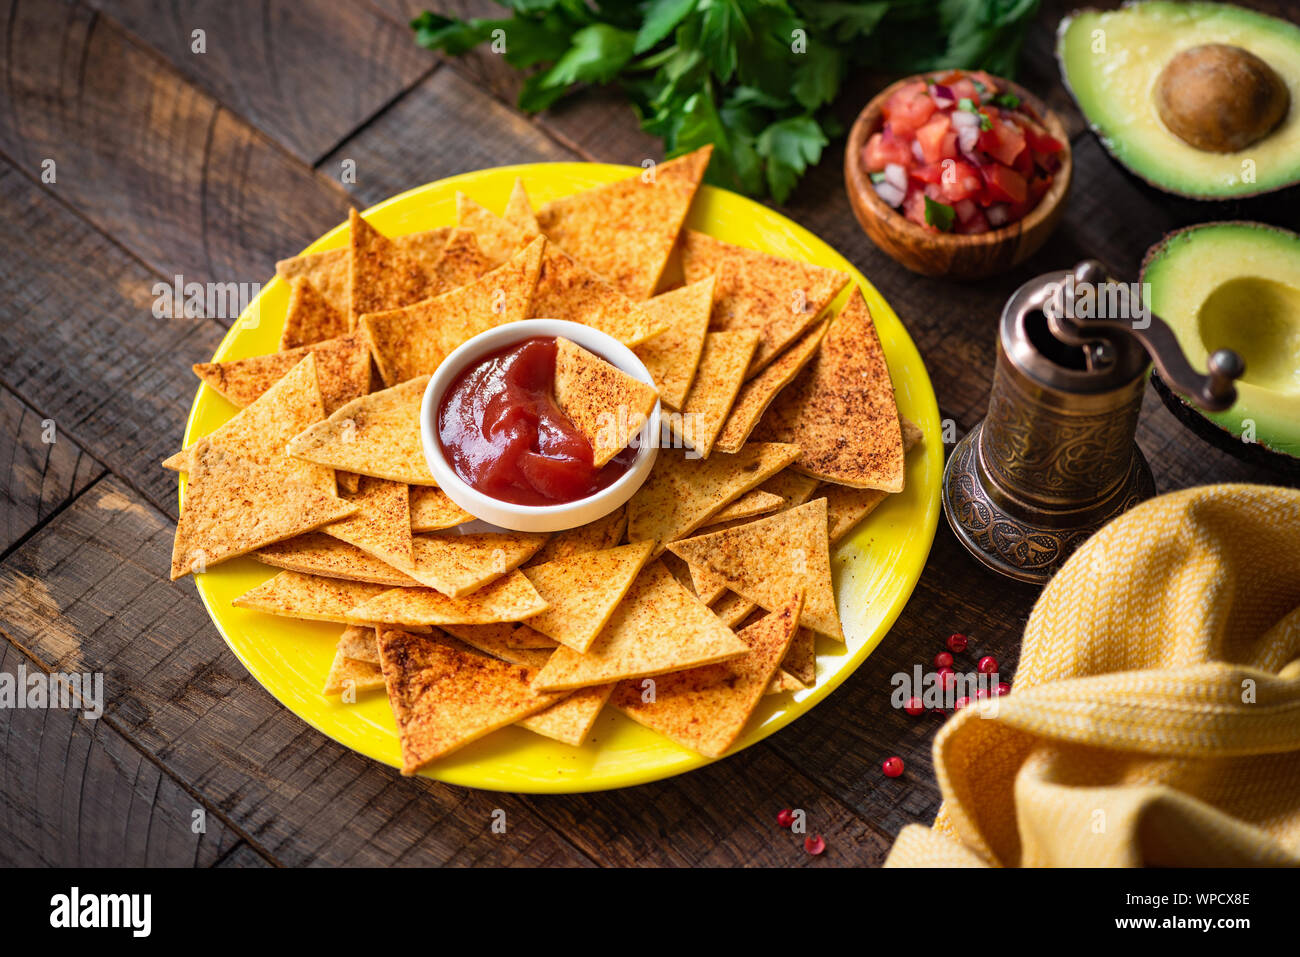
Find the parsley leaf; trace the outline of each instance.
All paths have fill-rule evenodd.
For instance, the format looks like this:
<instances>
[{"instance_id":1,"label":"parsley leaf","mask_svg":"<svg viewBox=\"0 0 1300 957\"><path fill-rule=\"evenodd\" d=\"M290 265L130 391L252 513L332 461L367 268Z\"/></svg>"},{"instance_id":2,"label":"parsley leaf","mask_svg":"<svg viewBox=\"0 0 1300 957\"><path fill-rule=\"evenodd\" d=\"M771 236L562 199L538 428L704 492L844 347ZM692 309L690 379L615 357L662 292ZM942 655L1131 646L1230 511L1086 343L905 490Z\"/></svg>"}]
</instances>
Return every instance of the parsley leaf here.
<instances>
[{"instance_id":1,"label":"parsley leaf","mask_svg":"<svg viewBox=\"0 0 1300 957\"><path fill-rule=\"evenodd\" d=\"M951 232L955 219L955 212L952 206L937 202L926 195L925 199L924 216L926 223L931 225L944 232Z\"/></svg>"}]
</instances>

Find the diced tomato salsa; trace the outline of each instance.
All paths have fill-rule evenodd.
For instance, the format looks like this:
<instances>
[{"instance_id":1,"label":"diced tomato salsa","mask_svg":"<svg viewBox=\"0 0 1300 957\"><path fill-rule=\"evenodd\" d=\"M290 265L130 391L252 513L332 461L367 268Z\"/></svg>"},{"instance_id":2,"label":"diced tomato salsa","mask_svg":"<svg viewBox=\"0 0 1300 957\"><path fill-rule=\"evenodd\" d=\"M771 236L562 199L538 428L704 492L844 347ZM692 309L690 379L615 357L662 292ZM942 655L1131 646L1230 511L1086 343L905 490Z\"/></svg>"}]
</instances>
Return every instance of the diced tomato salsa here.
<instances>
[{"instance_id":1,"label":"diced tomato salsa","mask_svg":"<svg viewBox=\"0 0 1300 957\"><path fill-rule=\"evenodd\" d=\"M928 229L969 234L990 231L1020 220L1041 201L1059 168L1064 144L1049 134L1029 104L1022 102L999 81L983 71L957 71L904 84L884 103L882 129L871 136L862 151L861 161L882 199L909 219Z\"/></svg>"}]
</instances>

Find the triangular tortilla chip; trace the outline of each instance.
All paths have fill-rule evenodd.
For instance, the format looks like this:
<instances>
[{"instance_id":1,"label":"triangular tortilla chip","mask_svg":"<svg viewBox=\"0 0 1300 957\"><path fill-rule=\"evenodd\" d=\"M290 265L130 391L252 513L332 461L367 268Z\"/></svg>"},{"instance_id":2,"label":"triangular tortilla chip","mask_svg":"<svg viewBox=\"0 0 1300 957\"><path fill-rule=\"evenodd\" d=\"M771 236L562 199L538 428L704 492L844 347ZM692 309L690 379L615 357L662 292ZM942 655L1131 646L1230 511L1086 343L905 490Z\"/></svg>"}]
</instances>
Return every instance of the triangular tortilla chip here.
<instances>
[{"instance_id":1,"label":"triangular tortilla chip","mask_svg":"<svg viewBox=\"0 0 1300 957\"><path fill-rule=\"evenodd\" d=\"M319 532L309 532L260 549L252 557L274 567L309 575L371 583L391 587L415 586L419 584L411 577L371 554L349 543Z\"/></svg>"},{"instance_id":2,"label":"triangular tortilla chip","mask_svg":"<svg viewBox=\"0 0 1300 957\"><path fill-rule=\"evenodd\" d=\"M549 202L536 215L542 231L560 247L635 301L651 298L709 162L713 146L708 145L691 153L643 170L632 177Z\"/></svg>"},{"instance_id":3,"label":"triangular tortilla chip","mask_svg":"<svg viewBox=\"0 0 1300 957\"><path fill-rule=\"evenodd\" d=\"M614 706L636 721L707 757L720 758L736 741L778 669L797 627L802 596L796 592L777 610L737 635L750 649L749 653L729 662L669 674L656 679L653 700L647 702L641 686L635 682L619 682L611 699Z\"/></svg>"},{"instance_id":4,"label":"triangular tortilla chip","mask_svg":"<svg viewBox=\"0 0 1300 957\"><path fill-rule=\"evenodd\" d=\"M456 193L458 226L463 230L471 232L475 237L483 255L494 264L506 261L531 242L539 235L539 231L529 232L494 214L461 192Z\"/></svg>"},{"instance_id":5,"label":"triangular tortilla chip","mask_svg":"<svg viewBox=\"0 0 1300 957\"><path fill-rule=\"evenodd\" d=\"M654 408L659 396L653 387L629 375L605 360L563 337L558 336L554 382L554 395L558 407L591 444L593 452L593 466L600 468L621 451L638 435Z\"/></svg>"},{"instance_id":6,"label":"triangular tortilla chip","mask_svg":"<svg viewBox=\"0 0 1300 957\"><path fill-rule=\"evenodd\" d=\"M787 508L807 502L821 483L815 479L788 468L774 475L759 486L760 490L780 496L784 502L782 508Z\"/></svg>"},{"instance_id":7,"label":"triangular tortilla chip","mask_svg":"<svg viewBox=\"0 0 1300 957\"><path fill-rule=\"evenodd\" d=\"M747 652L747 647L673 577L661 563L654 562L644 568L602 632L586 653L580 653L562 645L556 649L538 674L535 686L540 690L569 690L613 681L655 675L732 658Z\"/></svg>"},{"instance_id":8,"label":"triangular tortilla chip","mask_svg":"<svg viewBox=\"0 0 1300 957\"><path fill-rule=\"evenodd\" d=\"M408 484L435 485L421 446L419 419L420 404L429 379L426 375L385 390L365 395L342 406L326 419L301 432L288 443L288 454L334 468Z\"/></svg>"},{"instance_id":9,"label":"triangular tortilla chip","mask_svg":"<svg viewBox=\"0 0 1300 957\"><path fill-rule=\"evenodd\" d=\"M671 431L702 456L708 457L744 381L746 372L759 340L758 334L750 329L730 332L708 332L695 377L679 415L667 418Z\"/></svg>"},{"instance_id":10,"label":"triangular tortilla chip","mask_svg":"<svg viewBox=\"0 0 1300 957\"><path fill-rule=\"evenodd\" d=\"M526 625L519 625L506 637L506 647L515 650L537 650L552 651L558 646L558 642Z\"/></svg>"},{"instance_id":11,"label":"triangular tortilla chip","mask_svg":"<svg viewBox=\"0 0 1300 957\"><path fill-rule=\"evenodd\" d=\"M344 496L346 500L357 506L357 511L349 517L322 527L321 532L351 544L395 567L404 568L413 562L413 553L409 499L409 485L362 474L356 493Z\"/></svg>"},{"instance_id":12,"label":"triangular tortilla chip","mask_svg":"<svg viewBox=\"0 0 1300 957\"><path fill-rule=\"evenodd\" d=\"M344 247L304 254L277 262L276 271L279 277L288 282L299 276L308 279L334 309L346 318L350 310L349 249ZM437 258L451 230L449 226L398 236L392 239L398 250L424 268L429 269Z\"/></svg>"},{"instance_id":13,"label":"triangular tortilla chip","mask_svg":"<svg viewBox=\"0 0 1300 957\"><path fill-rule=\"evenodd\" d=\"M541 231L535 212L522 180L517 178L514 183L502 218L509 224L517 229L521 230L530 237L539 235Z\"/></svg>"},{"instance_id":14,"label":"triangular tortilla chip","mask_svg":"<svg viewBox=\"0 0 1300 957\"><path fill-rule=\"evenodd\" d=\"M610 548L622 542L627 526L627 514L625 506L621 506L608 514L585 525L552 534L544 547L526 563L528 567L584 553Z\"/></svg>"},{"instance_id":15,"label":"triangular tortilla chip","mask_svg":"<svg viewBox=\"0 0 1300 957\"><path fill-rule=\"evenodd\" d=\"M266 355L220 362L200 363L192 366L194 373L206 384L236 406L247 407L302 361L309 352L315 356L317 379L325 411L328 415L347 402L368 392L370 384L370 353L368 344L362 335L351 334L299 348Z\"/></svg>"},{"instance_id":16,"label":"triangular tortilla chip","mask_svg":"<svg viewBox=\"0 0 1300 957\"><path fill-rule=\"evenodd\" d=\"M701 527L709 517L792 462L799 452L795 445L749 443L736 455L716 454L707 459L692 457L680 450L661 448L650 476L628 503L628 538L635 541L654 540L661 544L682 538Z\"/></svg>"},{"instance_id":17,"label":"triangular tortilla chip","mask_svg":"<svg viewBox=\"0 0 1300 957\"><path fill-rule=\"evenodd\" d=\"M890 493L874 489L864 489L824 482L819 487L816 494L827 499L830 544L835 546L884 500ZM901 429L904 453L910 452L913 447L922 440L920 428L905 418L901 418Z\"/></svg>"},{"instance_id":18,"label":"triangular tortilla chip","mask_svg":"<svg viewBox=\"0 0 1300 957\"><path fill-rule=\"evenodd\" d=\"M833 321L813 362L773 402L752 434L757 438L797 443L801 449L796 468L803 473L838 484L895 492L903 490L903 447L898 413L888 366L872 320L860 291L855 288L844 308Z\"/></svg>"},{"instance_id":19,"label":"triangular tortilla chip","mask_svg":"<svg viewBox=\"0 0 1300 957\"><path fill-rule=\"evenodd\" d=\"M726 579L704 567L693 565L688 565L693 589L699 599L707 604L712 605L722 597L728 589Z\"/></svg>"},{"instance_id":20,"label":"triangular tortilla chip","mask_svg":"<svg viewBox=\"0 0 1300 957\"><path fill-rule=\"evenodd\" d=\"M710 604L711 610L730 628L734 629L757 608L757 604L734 593L726 590L715 603Z\"/></svg>"},{"instance_id":21,"label":"triangular tortilla chip","mask_svg":"<svg viewBox=\"0 0 1300 957\"><path fill-rule=\"evenodd\" d=\"M542 259L540 274L530 316L534 318L558 318L589 325L617 339L629 347L636 346L666 330L666 320L650 316L640 306L549 243Z\"/></svg>"},{"instance_id":22,"label":"triangular tortilla chip","mask_svg":"<svg viewBox=\"0 0 1300 957\"><path fill-rule=\"evenodd\" d=\"M350 283L349 326L354 329L361 315L405 306L430 296L432 286L428 272L398 249L395 243L364 220L354 208L349 213L350 237L349 279Z\"/></svg>"},{"instance_id":23,"label":"triangular tortilla chip","mask_svg":"<svg viewBox=\"0 0 1300 957\"><path fill-rule=\"evenodd\" d=\"M781 496L757 488L742 496L714 515L706 523L706 527L726 522L745 520L774 512L784 507L784 501Z\"/></svg>"},{"instance_id":24,"label":"triangular tortilla chip","mask_svg":"<svg viewBox=\"0 0 1300 957\"><path fill-rule=\"evenodd\" d=\"M205 437L193 449L188 483L175 535L171 564L172 580L194 571L204 572L210 566L310 530L351 513L356 507L291 477L289 472L243 459L214 446Z\"/></svg>"},{"instance_id":25,"label":"triangular tortilla chip","mask_svg":"<svg viewBox=\"0 0 1300 957\"><path fill-rule=\"evenodd\" d=\"M411 775L430 762L497 729L550 706L558 697L532 691L533 670L456 649L435 639L395 630L382 630L379 637L382 666L397 727L403 759L402 775Z\"/></svg>"},{"instance_id":26,"label":"triangular tortilla chip","mask_svg":"<svg viewBox=\"0 0 1300 957\"><path fill-rule=\"evenodd\" d=\"M386 592L385 586L309 575L290 571L283 571L233 600L233 606L286 617L347 623L346 615L355 606Z\"/></svg>"},{"instance_id":27,"label":"triangular tortilla chip","mask_svg":"<svg viewBox=\"0 0 1300 957\"><path fill-rule=\"evenodd\" d=\"M687 230L683 240L682 257L683 271L687 282L694 282L708 275L718 275L718 287L715 297L711 328L718 330L752 329L760 331L762 338L750 370L751 375L755 374L806 331L851 279L846 273L794 261L729 244L698 232Z\"/></svg>"},{"instance_id":28,"label":"triangular tortilla chip","mask_svg":"<svg viewBox=\"0 0 1300 957\"><path fill-rule=\"evenodd\" d=\"M386 688L386 683L380 665L347 658L341 651L337 651L326 678L322 693L327 696L340 695L348 691L357 694Z\"/></svg>"},{"instance_id":29,"label":"triangular tortilla chip","mask_svg":"<svg viewBox=\"0 0 1300 957\"><path fill-rule=\"evenodd\" d=\"M207 436L212 445L255 464L269 466L329 495L335 494L336 488L333 469L289 457L284 452L285 446L294 435L325 417L317 380L315 356L309 353L289 372L249 405ZM193 446L164 460L164 466L188 472Z\"/></svg>"},{"instance_id":30,"label":"triangular tortilla chip","mask_svg":"<svg viewBox=\"0 0 1300 957\"><path fill-rule=\"evenodd\" d=\"M585 652L599 635L648 559L653 546L653 542L640 542L603 551L588 553L528 568L523 571L549 607L529 620L530 627L579 652Z\"/></svg>"},{"instance_id":31,"label":"triangular tortilla chip","mask_svg":"<svg viewBox=\"0 0 1300 957\"><path fill-rule=\"evenodd\" d=\"M667 325L666 330L635 347L634 352L650 372L665 404L676 409L681 409L696 373L708 328L716 280L710 276L702 280L659 295L641 304L642 310L649 316L652 326Z\"/></svg>"},{"instance_id":32,"label":"triangular tortilla chip","mask_svg":"<svg viewBox=\"0 0 1300 957\"><path fill-rule=\"evenodd\" d=\"M451 351L474 335L493 327L525 318L529 315L545 240L540 238L499 267L456 289L404 308L368 314L362 318L362 326L371 341L374 358L385 384L390 386L421 375L432 374Z\"/></svg>"},{"instance_id":33,"label":"triangular tortilla chip","mask_svg":"<svg viewBox=\"0 0 1300 957\"><path fill-rule=\"evenodd\" d=\"M736 452L751 434L764 412L781 391L790 384L814 356L828 327L828 323L822 322L811 329L758 374L747 382L740 391L717 438L716 449L726 452Z\"/></svg>"},{"instance_id":34,"label":"triangular tortilla chip","mask_svg":"<svg viewBox=\"0 0 1300 957\"><path fill-rule=\"evenodd\" d=\"M334 308L306 277L296 277L291 283L289 303L280 343L280 351L297 348L345 335L349 331L347 315Z\"/></svg>"},{"instance_id":35,"label":"triangular tortilla chip","mask_svg":"<svg viewBox=\"0 0 1300 957\"><path fill-rule=\"evenodd\" d=\"M434 588L393 588L373 597L349 611L346 620L357 624L422 625L483 624L520 621L545 610L546 605L524 575L515 571L464 597L451 599Z\"/></svg>"},{"instance_id":36,"label":"triangular tortilla chip","mask_svg":"<svg viewBox=\"0 0 1300 957\"><path fill-rule=\"evenodd\" d=\"M536 733L577 747L585 740L614 687L612 682L567 693L550 707L518 721L518 725ZM543 667L551 652L517 648L511 644L510 636L523 632L545 638L525 625L498 624L494 625L447 626L446 631L475 649L508 662L538 669Z\"/></svg>"},{"instance_id":37,"label":"triangular tortilla chip","mask_svg":"<svg viewBox=\"0 0 1300 957\"><path fill-rule=\"evenodd\" d=\"M778 609L792 591L802 590L806 593L802 623L837 640L844 641L836 605L831 574L826 501L817 498L809 503L731 528L668 544L669 549L689 563L723 576L729 589L771 611Z\"/></svg>"},{"instance_id":38,"label":"triangular tortilla chip","mask_svg":"<svg viewBox=\"0 0 1300 957\"><path fill-rule=\"evenodd\" d=\"M816 682L816 670L815 633L807 627L800 627L796 632L784 657L781 662L781 671L786 673L804 688L813 687Z\"/></svg>"},{"instance_id":39,"label":"triangular tortilla chip","mask_svg":"<svg viewBox=\"0 0 1300 957\"><path fill-rule=\"evenodd\" d=\"M410 523L412 532L428 532L448 529L472 520L473 516L456 505L441 489L430 486L411 486L409 493Z\"/></svg>"},{"instance_id":40,"label":"triangular tortilla chip","mask_svg":"<svg viewBox=\"0 0 1300 957\"><path fill-rule=\"evenodd\" d=\"M546 534L508 532L496 533L425 535L414 536L414 561L409 565L397 566L426 586L435 589L452 598L467 596L511 572L538 551L546 541Z\"/></svg>"},{"instance_id":41,"label":"triangular tortilla chip","mask_svg":"<svg viewBox=\"0 0 1300 957\"><path fill-rule=\"evenodd\" d=\"M381 660L379 654L376 629L367 626L347 625L340 637L336 649L346 657L356 661L378 665Z\"/></svg>"},{"instance_id":42,"label":"triangular tortilla chip","mask_svg":"<svg viewBox=\"0 0 1300 957\"><path fill-rule=\"evenodd\" d=\"M497 264L482 252L473 233L463 229L454 229L433 268L433 274L436 281L436 293L440 294L470 283L491 271Z\"/></svg>"}]
</instances>

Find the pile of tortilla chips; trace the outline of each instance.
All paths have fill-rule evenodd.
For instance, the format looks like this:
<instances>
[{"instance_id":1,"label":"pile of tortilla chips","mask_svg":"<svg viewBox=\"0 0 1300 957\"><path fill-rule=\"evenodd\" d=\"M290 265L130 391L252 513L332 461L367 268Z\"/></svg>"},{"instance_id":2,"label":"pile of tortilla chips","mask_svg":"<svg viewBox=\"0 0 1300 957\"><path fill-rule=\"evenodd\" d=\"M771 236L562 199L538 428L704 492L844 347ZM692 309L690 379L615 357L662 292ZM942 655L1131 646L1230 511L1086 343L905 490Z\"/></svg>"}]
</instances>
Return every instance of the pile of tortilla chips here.
<instances>
[{"instance_id":1,"label":"pile of tortilla chips","mask_svg":"<svg viewBox=\"0 0 1300 957\"><path fill-rule=\"evenodd\" d=\"M349 704L362 694L385 693L392 704L406 774L508 724L578 747L607 705L705 756L721 756L739 739L762 696L811 687L817 680L816 641L844 642L832 580L831 548L886 496L903 488L904 453L920 432L898 416L890 376L871 316L857 288L833 319L829 308L849 283L849 275L732 245L683 227L710 156L707 148L616 182L534 208L521 181L501 216L460 195L457 226L390 238L353 212L347 248L305 254L277 264L292 291L279 353L194 366L197 376L241 409L231 420L164 463L189 475L172 558L173 579L246 554L279 571L233 603L260 613L338 623L342 630L322 692ZM438 489L420 448L419 407L427 381L448 353L473 335L504 323L545 315L591 324L636 350L657 388L605 375L600 358L570 348L557 372L557 402L592 441L595 456L606 459L622 446L601 445L588 426L609 402L635 406L638 427L658 398L664 410L663 446L649 478L625 506L585 526L549 535L486 530Z\"/></svg>"}]
</instances>

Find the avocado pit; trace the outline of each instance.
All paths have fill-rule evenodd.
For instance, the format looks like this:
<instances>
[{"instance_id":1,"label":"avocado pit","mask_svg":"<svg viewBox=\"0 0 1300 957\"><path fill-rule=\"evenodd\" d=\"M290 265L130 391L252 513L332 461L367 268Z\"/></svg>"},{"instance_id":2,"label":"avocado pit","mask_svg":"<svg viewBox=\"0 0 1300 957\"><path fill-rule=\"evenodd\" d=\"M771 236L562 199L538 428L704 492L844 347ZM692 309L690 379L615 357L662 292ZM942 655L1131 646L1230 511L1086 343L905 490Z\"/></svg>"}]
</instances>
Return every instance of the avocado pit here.
<instances>
[{"instance_id":1,"label":"avocado pit","mask_svg":"<svg viewBox=\"0 0 1300 957\"><path fill-rule=\"evenodd\" d=\"M1216 153L1238 152L1269 135L1281 122L1290 108L1290 93L1279 75L1260 57L1240 47L1215 43L1188 48L1174 56L1156 78L1155 104L1161 119L1171 132L1195 148Z\"/></svg>"}]
</instances>

